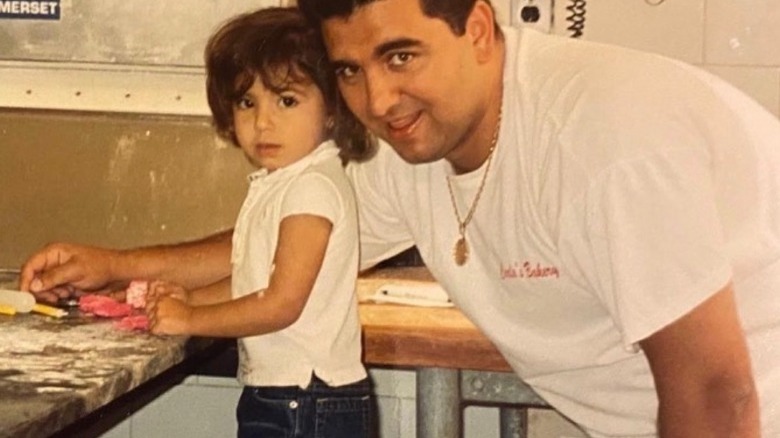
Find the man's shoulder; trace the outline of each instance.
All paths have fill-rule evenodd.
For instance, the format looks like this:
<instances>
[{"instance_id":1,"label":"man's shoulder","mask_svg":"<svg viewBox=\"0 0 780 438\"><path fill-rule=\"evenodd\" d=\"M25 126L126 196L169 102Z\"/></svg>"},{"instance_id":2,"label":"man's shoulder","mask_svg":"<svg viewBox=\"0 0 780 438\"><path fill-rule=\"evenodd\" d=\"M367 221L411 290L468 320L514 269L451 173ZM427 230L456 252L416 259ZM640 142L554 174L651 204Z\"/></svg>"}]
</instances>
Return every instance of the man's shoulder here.
<instances>
[{"instance_id":1,"label":"man's shoulder","mask_svg":"<svg viewBox=\"0 0 780 438\"><path fill-rule=\"evenodd\" d=\"M357 172L363 172L370 173L375 176L388 177L393 177L398 174L403 174L413 172L417 166L405 162L393 149L391 145L382 139L378 139L378 143L375 154L369 159L361 162L350 162L347 166L347 174L351 175Z\"/></svg>"},{"instance_id":2,"label":"man's shoulder","mask_svg":"<svg viewBox=\"0 0 780 438\"><path fill-rule=\"evenodd\" d=\"M412 191L419 190L427 179L423 176L439 164L435 163L412 164L405 161L397 154L389 144L380 140L376 154L368 161L349 163L347 167L347 174L359 198L368 193L377 196L387 198L408 198Z\"/></svg>"}]
</instances>

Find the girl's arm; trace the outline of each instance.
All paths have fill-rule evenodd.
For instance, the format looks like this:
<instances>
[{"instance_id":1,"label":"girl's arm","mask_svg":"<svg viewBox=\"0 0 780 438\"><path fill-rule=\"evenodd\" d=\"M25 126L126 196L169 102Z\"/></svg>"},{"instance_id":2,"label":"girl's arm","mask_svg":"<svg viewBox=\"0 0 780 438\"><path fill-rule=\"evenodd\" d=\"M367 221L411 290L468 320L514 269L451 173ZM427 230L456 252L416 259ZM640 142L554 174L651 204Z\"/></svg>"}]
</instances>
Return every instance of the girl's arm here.
<instances>
[{"instance_id":1,"label":"girl's arm","mask_svg":"<svg viewBox=\"0 0 780 438\"><path fill-rule=\"evenodd\" d=\"M162 297L150 310L150 328L153 333L227 337L243 337L274 332L287 327L298 319L308 299L323 262L332 229L331 221L323 217L306 214L286 216L280 224L278 244L274 258L275 267L271 275L268 289L223 303L198 306L193 306L171 297Z\"/></svg>"}]
</instances>

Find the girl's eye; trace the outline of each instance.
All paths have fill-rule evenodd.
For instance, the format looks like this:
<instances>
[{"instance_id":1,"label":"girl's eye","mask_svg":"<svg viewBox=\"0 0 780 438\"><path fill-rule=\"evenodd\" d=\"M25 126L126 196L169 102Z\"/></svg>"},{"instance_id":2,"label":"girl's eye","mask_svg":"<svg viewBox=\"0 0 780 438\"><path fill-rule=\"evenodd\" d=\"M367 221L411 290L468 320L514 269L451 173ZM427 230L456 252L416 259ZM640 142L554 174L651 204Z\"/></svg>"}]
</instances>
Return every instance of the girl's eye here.
<instances>
[{"instance_id":1,"label":"girl's eye","mask_svg":"<svg viewBox=\"0 0 780 438\"><path fill-rule=\"evenodd\" d=\"M295 98L291 96L280 96L279 102L279 106L285 108L290 108L295 106L298 104L298 100Z\"/></svg>"},{"instance_id":2,"label":"girl's eye","mask_svg":"<svg viewBox=\"0 0 780 438\"><path fill-rule=\"evenodd\" d=\"M414 57L413 53L403 52L392 54L389 60L389 64L393 66L401 66L411 61Z\"/></svg>"},{"instance_id":3,"label":"girl's eye","mask_svg":"<svg viewBox=\"0 0 780 438\"><path fill-rule=\"evenodd\" d=\"M254 105L252 101L248 97L244 96L237 100L236 105L239 109L243 109L252 108Z\"/></svg>"}]
</instances>

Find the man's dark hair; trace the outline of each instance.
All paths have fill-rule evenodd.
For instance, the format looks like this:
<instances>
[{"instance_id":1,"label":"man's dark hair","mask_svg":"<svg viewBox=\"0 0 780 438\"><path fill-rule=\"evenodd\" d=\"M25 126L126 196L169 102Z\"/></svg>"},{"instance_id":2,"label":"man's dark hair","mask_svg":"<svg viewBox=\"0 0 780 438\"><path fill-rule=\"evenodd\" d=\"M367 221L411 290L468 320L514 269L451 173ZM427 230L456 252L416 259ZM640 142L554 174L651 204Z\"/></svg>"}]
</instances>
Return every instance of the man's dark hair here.
<instances>
[{"instance_id":1,"label":"man's dark hair","mask_svg":"<svg viewBox=\"0 0 780 438\"><path fill-rule=\"evenodd\" d=\"M313 83L322 93L326 107L335 122L331 134L341 150L343 159L359 159L370 153L371 139L364 127L358 122L346 107L338 92L332 68L329 63L319 30L311 27L296 7L262 9L234 17L221 26L208 40L205 51L207 97L216 131L222 137L239 146L234 130L233 106L251 87L257 77L269 90L282 91L290 82Z\"/></svg>"},{"instance_id":2,"label":"man's dark hair","mask_svg":"<svg viewBox=\"0 0 780 438\"><path fill-rule=\"evenodd\" d=\"M474 6L478 0L418 0L422 10L426 16L440 19L447 23L454 34L460 36L464 34L466 21ZM356 9L379 0L298 0L298 6L304 15L315 27L319 28L323 20L336 17L345 18L351 15ZM489 4L489 0L482 0Z\"/></svg>"}]
</instances>

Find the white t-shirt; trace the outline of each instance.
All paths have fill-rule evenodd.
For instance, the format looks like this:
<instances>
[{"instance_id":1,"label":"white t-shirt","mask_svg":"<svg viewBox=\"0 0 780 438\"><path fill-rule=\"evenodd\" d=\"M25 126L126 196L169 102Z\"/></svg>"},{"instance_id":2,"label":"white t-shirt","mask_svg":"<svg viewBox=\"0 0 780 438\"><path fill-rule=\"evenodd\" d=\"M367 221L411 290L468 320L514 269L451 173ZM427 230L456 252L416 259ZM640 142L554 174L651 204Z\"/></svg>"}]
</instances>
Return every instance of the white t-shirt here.
<instances>
[{"instance_id":1,"label":"white t-shirt","mask_svg":"<svg viewBox=\"0 0 780 438\"><path fill-rule=\"evenodd\" d=\"M467 265L458 267L451 254L459 232L446 185L452 168L444 161L419 165L407 165L385 144L375 159L349 168L360 204L362 265L367 266L415 243L426 265L460 308L494 342L517 373L555 407L594 436L655 436L657 399L647 359L635 344L682 316L733 280L751 352L761 405L764 436L780 436L780 258L780 124L773 116L723 82L691 67L658 56L615 47L505 28L507 51L504 76L503 119L495 155L477 210L465 233L472 252ZM460 212L467 211L482 179L484 168L451 178Z\"/></svg>"},{"instance_id":2,"label":"white t-shirt","mask_svg":"<svg viewBox=\"0 0 780 438\"><path fill-rule=\"evenodd\" d=\"M233 236L232 271L232 294L235 299L268 287L278 240L279 225L285 217L300 214L316 215L328 219L333 225L322 267L302 313L297 321L285 329L272 333L239 339L239 381L248 386L308 386L313 372L332 387L360 381L367 375L361 361L360 324L357 310L356 283L358 264L358 240L357 215L353 191L342 167L336 145L328 140L303 159L269 174L264 169L251 174L249 191L239 214Z\"/></svg>"}]
</instances>

